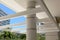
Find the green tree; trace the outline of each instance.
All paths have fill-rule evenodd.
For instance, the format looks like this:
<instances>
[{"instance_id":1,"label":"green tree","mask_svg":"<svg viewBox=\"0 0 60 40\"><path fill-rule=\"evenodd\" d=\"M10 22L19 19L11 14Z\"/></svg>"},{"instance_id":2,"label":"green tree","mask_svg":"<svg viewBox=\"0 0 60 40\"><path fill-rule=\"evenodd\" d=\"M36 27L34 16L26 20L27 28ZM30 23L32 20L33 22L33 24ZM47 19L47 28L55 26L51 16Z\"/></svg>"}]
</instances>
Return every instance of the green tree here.
<instances>
[{"instance_id":1,"label":"green tree","mask_svg":"<svg viewBox=\"0 0 60 40\"><path fill-rule=\"evenodd\" d=\"M22 39L26 39L26 34L21 34L20 37Z\"/></svg>"}]
</instances>

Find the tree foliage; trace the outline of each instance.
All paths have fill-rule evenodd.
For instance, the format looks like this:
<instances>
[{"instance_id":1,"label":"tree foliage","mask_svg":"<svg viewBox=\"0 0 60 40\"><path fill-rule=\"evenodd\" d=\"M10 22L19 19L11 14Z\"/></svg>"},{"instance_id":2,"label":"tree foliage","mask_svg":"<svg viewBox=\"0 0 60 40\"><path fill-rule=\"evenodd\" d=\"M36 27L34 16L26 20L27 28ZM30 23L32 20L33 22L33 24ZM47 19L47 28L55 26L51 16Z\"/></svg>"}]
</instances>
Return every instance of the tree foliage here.
<instances>
[{"instance_id":1,"label":"tree foliage","mask_svg":"<svg viewBox=\"0 0 60 40\"><path fill-rule=\"evenodd\" d=\"M19 34L18 36L18 33L13 33L8 31L4 31L0 33L0 39L26 39L26 35L24 34Z\"/></svg>"},{"instance_id":2,"label":"tree foliage","mask_svg":"<svg viewBox=\"0 0 60 40\"><path fill-rule=\"evenodd\" d=\"M7 31L4 31L0 32L0 39L6 40L4 39L8 40L12 40L10 39L15 40L26 40L26 34L15 33ZM45 34L37 34L37 40L45 40Z\"/></svg>"}]
</instances>

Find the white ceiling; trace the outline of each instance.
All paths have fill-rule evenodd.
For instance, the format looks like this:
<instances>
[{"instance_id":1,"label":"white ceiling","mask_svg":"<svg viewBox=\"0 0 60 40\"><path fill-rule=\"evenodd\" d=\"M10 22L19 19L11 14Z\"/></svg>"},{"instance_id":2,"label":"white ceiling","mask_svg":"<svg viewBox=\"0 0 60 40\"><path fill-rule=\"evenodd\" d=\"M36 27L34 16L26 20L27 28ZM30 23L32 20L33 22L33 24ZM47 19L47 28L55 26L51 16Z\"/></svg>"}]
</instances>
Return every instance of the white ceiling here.
<instances>
[{"instance_id":1,"label":"white ceiling","mask_svg":"<svg viewBox=\"0 0 60 40\"><path fill-rule=\"evenodd\" d=\"M60 0L44 0L47 6L52 14L52 15L57 16L59 16L60 18Z\"/></svg>"}]
</instances>

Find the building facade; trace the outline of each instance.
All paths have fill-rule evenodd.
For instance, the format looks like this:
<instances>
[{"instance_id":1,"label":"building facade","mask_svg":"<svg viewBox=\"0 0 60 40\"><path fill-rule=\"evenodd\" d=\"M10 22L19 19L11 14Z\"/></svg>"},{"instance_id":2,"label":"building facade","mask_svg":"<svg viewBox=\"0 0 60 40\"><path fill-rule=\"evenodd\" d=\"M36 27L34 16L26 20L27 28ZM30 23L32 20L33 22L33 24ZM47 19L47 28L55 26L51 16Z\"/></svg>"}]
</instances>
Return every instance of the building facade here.
<instances>
[{"instance_id":1,"label":"building facade","mask_svg":"<svg viewBox=\"0 0 60 40\"><path fill-rule=\"evenodd\" d=\"M3 20L5 21L0 21L0 26L4 26L5 25L10 24L10 20ZM0 9L0 17L8 15L8 14L3 11Z\"/></svg>"}]
</instances>

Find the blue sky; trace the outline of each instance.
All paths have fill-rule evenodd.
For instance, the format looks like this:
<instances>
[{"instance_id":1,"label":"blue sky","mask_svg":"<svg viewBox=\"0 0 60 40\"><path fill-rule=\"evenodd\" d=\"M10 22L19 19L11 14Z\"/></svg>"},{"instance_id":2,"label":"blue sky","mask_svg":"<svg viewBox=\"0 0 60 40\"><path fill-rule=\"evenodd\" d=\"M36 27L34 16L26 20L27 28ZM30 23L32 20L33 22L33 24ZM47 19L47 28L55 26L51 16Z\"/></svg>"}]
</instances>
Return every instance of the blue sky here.
<instances>
[{"instance_id":1,"label":"blue sky","mask_svg":"<svg viewBox=\"0 0 60 40\"><path fill-rule=\"evenodd\" d=\"M4 5L0 3L0 9L1 9L6 13L9 15L11 14L15 14L16 12L10 9ZM23 16L21 16L10 20L10 24L18 23L19 22L23 22L27 19ZM12 27L13 29L16 28L25 28L26 26L27 25L24 25L20 26Z\"/></svg>"}]
</instances>

